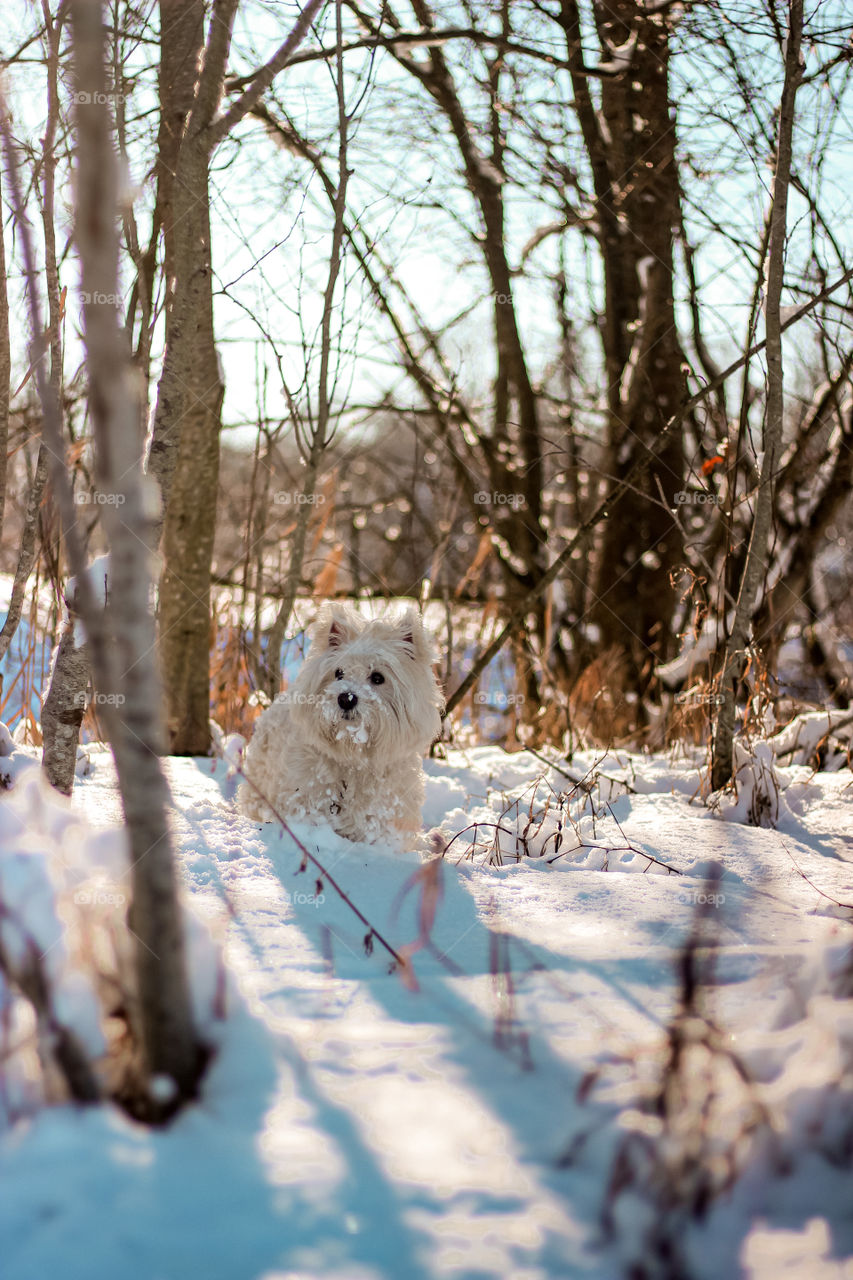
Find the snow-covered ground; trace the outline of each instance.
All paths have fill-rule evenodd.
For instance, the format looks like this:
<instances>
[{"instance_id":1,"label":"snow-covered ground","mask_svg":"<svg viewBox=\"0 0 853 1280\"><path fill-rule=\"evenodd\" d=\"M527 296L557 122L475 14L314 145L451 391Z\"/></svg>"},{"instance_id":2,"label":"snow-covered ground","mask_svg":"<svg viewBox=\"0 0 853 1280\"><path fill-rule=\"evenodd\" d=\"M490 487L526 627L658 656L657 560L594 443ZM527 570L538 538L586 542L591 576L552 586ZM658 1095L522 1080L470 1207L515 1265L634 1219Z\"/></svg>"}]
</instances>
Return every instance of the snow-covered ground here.
<instances>
[{"instance_id":1,"label":"snow-covered ground","mask_svg":"<svg viewBox=\"0 0 853 1280\"><path fill-rule=\"evenodd\" d=\"M824 1125L851 1123L850 1095L833 1094L840 1044L853 1045L852 1005L827 994L832 978L851 964L853 904L853 787L849 770L819 775L788 769L779 830L748 827L709 812L697 798L699 758L584 756L547 771L540 757L485 746L429 763L425 823L459 835L435 878L416 853L396 855L305 827L296 830L381 935L410 958L412 978L403 981L377 938L365 955L363 924L312 869L302 873L292 838L239 817L224 764L203 760L169 760L181 878L191 902L223 949L230 983L228 1010L201 1099L162 1130L147 1130L111 1107L53 1107L17 1122L0 1140L0 1272L5 1280L185 1280L422 1280L437 1276L618 1279L643 1228L642 1187L608 1195L617 1151L637 1117L636 1104L662 1067L661 1048L678 993L677 959L700 906L713 978L707 1009L753 1076L782 1148L797 1158L777 1163L757 1148L734 1184L681 1239L692 1277L843 1280L853 1277L853 1182L849 1154L834 1164L805 1141ZM120 809L109 755L94 753L91 771L76 786L73 809L97 829L119 822ZM616 1203L614 1235L602 1233L602 1213Z\"/></svg>"}]
</instances>

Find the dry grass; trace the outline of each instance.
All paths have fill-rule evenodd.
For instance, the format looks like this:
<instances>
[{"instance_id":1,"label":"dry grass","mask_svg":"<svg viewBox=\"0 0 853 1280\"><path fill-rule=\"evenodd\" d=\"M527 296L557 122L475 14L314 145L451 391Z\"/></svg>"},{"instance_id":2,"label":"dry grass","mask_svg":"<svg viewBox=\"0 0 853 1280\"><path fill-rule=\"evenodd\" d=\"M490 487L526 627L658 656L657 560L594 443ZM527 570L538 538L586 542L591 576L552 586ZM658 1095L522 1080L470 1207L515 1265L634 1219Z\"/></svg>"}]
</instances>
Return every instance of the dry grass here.
<instances>
[{"instance_id":1,"label":"dry grass","mask_svg":"<svg viewBox=\"0 0 853 1280\"><path fill-rule=\"evenodd\" d=\"M255 702L250 702L253 686L243 628L222 615L214 615L212 632L210 679L210 716L225 733L237 732L249 738L255 720L263 708Z\"/></svg>"},{"instance_id":2,"label":"dry grass","mask_svg":"<svg viewBox=\"0 0 853 1280\"><path fill-rule=\"evenodd\" d=\"M569 697L569 711L573 729L594 744L607 745L623 741L637 731L637 703L628 698L628 668L625 654L617 645L604 651L585 668L572 687Z\"/></svg>"}]
</instances>

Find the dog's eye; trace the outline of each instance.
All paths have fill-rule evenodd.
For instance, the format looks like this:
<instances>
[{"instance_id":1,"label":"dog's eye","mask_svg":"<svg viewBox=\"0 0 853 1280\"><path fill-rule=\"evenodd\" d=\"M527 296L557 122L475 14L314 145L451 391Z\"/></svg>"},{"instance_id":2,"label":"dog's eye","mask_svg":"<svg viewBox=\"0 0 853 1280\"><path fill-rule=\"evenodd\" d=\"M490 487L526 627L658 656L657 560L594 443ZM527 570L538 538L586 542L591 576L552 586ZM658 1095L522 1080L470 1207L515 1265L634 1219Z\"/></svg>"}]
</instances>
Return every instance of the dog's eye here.
<instances>
[{"instance_id":1,"label":"dog's eye","mask_svg":"<svg viewBox=\"0 0 853 1280\"><path fill-rule=\"evenodd\" d=\"M375 685L380 685L385 682L385 677L380 671L374 671L370 676L371 683Z\"/></svg>"},{"instance_id":2,"label":"dog's eye","mask_svg":"<svg viewBox=\"0 0 853 1280\"><path fill-rule=\"evenodd\" d=\"M335 680L341 680L345 677L342 669L339 668L335 670L334 676Z\"/></svg>"}]
</instances>

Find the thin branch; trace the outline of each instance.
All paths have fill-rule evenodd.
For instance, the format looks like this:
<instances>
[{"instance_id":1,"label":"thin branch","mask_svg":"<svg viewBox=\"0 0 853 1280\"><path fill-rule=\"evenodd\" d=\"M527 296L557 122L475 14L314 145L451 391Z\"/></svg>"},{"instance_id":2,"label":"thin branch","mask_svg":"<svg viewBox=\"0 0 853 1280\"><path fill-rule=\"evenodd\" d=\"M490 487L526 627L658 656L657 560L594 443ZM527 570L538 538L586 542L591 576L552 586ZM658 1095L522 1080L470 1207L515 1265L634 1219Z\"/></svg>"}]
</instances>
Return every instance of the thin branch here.
<instances>
[{"instance_id":1,"label":"thin branch","mask_svg":"<svg viewBox=\"0 0 853 1280\"><path fill-rule=\"evenodd\" d=\"M310 862L345 904L368 930L370 935L378 941L402 970L406 972L409 968L409 961L389 943L382 933L374 926L356 905L327 869L299 838L268 797L245 772L241 765L236 765L235 771L273 814L282 831L291 838L302 856L303 862Z\"/></svg>"},{"instance_id":2,"label":"thin branch","mask_svg":"<svg viewBox=\"0 0 853 1280\"><path fill-rule=\"evenodd\" d=\"M309 0L287 38L273 57L257 72L248 88L226 113L203 131L202 137L207 150L211 152L258 103L277 75L290 61L307 34L315 18L325 4L325 0ZM225 4L236 4L236 0L225 0Z\"/></svg>"},{"instance_id":3,"label":"thin branch","mask_svg":"<svg viewBox=\"0 0 853 1280\"><path fill-rule=\"evenodd\" d=\"M589 532L611 513L625 495L645 473L658 454L662 451L672 434L694 408L749 360L765 348L766 339L754 345L714 379L698 390L666 424L654 444L638 456L630 470L614 490L579 527L575 535L537 582L514 607L505 624L493 641L481 652L467 675L447 701L445 718L455 709L473 686L486 666L501 649L514 630L525 618L538 598L569 564L573 553ZM852 267L828 287L812 298L780 325L780 332L785 331L814 310L828 297L853 277ZM575 626L581 624L582 618L576 621Z\"/></svg>"}]
</instances>

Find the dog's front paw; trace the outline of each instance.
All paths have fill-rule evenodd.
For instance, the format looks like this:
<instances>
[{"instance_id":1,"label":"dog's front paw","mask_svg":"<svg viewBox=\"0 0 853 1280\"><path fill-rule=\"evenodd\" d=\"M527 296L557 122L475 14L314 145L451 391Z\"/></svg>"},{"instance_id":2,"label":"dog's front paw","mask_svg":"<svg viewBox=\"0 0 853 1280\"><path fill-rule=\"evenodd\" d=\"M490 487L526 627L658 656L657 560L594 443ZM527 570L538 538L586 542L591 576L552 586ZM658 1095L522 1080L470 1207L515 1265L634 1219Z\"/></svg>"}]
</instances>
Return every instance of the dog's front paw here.
<instances>
[{"instance_id":1,"label":"dog's front paw","mask_svg":"<svg viewBox=\"0 0 853 1280\"><path fill-rule=\"evenodd\" d=\"M407 832L403 847L407 850L417 853L424 862L443 855L448 839L447 834L436 828L429 831L419 830L415 832Z\"/></svg>"},{"instance_id":2,"label":"dog's front paw","mask_svg":"<svg viewBox=\"0 0 853 1280\"><path fill-rule=\"evenodd\" d=\"M267 805L247 783L243 783L238 791L237 800L237 806L242 815L253 822L262 823L267 823L275 820L275 816Z\"/></svg>"}]
</instances>

